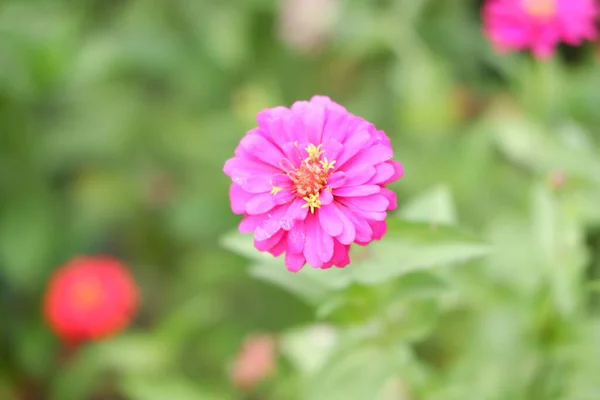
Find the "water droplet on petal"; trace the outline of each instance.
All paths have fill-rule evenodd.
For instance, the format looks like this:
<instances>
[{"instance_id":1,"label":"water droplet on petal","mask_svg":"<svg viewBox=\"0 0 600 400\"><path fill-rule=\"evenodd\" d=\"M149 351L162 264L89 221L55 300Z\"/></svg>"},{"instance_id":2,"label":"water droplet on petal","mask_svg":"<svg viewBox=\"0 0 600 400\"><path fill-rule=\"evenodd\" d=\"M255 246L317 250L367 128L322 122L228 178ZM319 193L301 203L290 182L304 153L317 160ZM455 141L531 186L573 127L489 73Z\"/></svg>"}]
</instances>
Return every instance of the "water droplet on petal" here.
<instances>
[{"instance_id":1,"label":"water droplet on petal","mask_svg":"<svg viewBox=\"0 0 600 400\"><path fill-rule=\"evenodd\" d=\"M303 242L305 238L305 236L303 232L293 231L295 232L290 232L288 235L289 240L293 243L296 243Z\"/></svg>"},{"instance_id":2,"label":"water droplet on petal","mask_svg":"<svg viewBox=\"0 0 600 400\"><path fill-rule=\"evenodd\" d=\"M233 177L233 182L237 183L238 185L242 186L246 184L247 184L247 178L238 176L234 176L236 177Z\"/></svg>"},{"instance_id":3,"label":"water droplet on petal","mask_svg":"<svg viewBox=\"0 0 600 400\"><path fill-rule=\"evenodd\" d=\"M289 216L285 216L281 218L280 223L281 228L287 231L291 230L293 228L294 224L294 220Z\"/></svg>"},{"instance_id":4,"label":"water droplet on petal","mask_svg":"<svg viewBox=\"0 0 600 400\"><path fill-rule=\"evenodd\" d=\"M255 239L258 241L263 241L269 239L272 235L268 233L265 229L261 227L257 227L255 231Z\"/></svg>"},{"instance_id":5,"label":"water droplet on petal","mask_svg":"<svg viewBox=\"0 0 600 400\"><path fill-rule=\"evenodd\" d=\"M278 222L279 221L272 220L268 220L264 222L264 229L266 229L269 233L271 237L275 232L276 232L279 230L280 226Z\"/></svg>"}]
</instances>

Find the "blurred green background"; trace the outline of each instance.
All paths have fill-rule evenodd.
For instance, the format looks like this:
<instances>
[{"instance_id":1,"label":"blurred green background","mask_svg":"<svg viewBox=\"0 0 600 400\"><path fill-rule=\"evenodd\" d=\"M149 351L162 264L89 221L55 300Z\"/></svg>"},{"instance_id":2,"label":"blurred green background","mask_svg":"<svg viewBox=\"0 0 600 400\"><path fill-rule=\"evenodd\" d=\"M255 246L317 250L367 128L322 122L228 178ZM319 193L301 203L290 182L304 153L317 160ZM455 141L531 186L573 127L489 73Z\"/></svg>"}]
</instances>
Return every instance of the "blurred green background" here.
<instances>
[{"instance_id":1,"label":"blurred green background","mask_svg":"<svg viewBox=\"0 0 600 400\"><path fill-rule=\"evenodd\" d=\"M600 400L600 159L600 58L594 44L560 49L553 61L538 63L527 54L494 55L480 29L480 1L456 0L51 0L2 0L0 8L0 400L231 400L495 400ZM327 95L387 132L407 173L390 187L399 194L400 209L389 216L390 229L385 239L353 253L353 263L345 269L286 271L281 261L254 251L250 237L235 233L239 217L231 213L228 200L229 182L221 168L261 109L307 99L316 94ZM42 320L41 302L49 274L75 254L112 254L130 265L142 290L143 306L129 330L106 342L89 344L70 357ZM242 351L248 336L271 333L277 347L272 373L251 387L240 385L234 366L242 361L257 370L272 355Z\"/></svg>"}]
</instances>

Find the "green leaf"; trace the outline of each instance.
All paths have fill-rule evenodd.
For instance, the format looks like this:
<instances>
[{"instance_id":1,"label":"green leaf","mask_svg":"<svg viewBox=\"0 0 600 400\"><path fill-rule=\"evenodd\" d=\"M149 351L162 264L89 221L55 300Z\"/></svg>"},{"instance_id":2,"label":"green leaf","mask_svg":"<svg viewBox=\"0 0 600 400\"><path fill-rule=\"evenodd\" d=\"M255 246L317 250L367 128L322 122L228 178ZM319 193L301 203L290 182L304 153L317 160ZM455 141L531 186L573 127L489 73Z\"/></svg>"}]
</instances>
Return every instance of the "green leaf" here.
<instances>
[{"instance_id":1,"label":"green leaf","mask_svg":"<svg viewBox=\"0 0 600 400\"><path fill-rule=\"evenodd\" d=\"M348 286L351 282L350 274L336 268L326 270L314 269L307 265L301 271L294 273L288 271L283 262L283 258L276 258L268 253L259 251L254 247L252 235L243 235L236 231L224 235L221 239L221 245L237 254L256 261L249 269L249 274L255 278L269 282L283 288L312 304L317 304L331 292Z\"/></svg>"},{"instance_id":2,"label":"green leaf","mask_svg":"<svg viewBox=\"0 0 600 400\"><path fill-rule=\"evenodd\" d=\"M375 284L404 275L411 272L445 266L455 265L481 257L489 253L489 246L476 239L471 235L460 230L447 227L438 227L427 224L420 224L390 219L388 223L388 232L382 240L372 243L363 250L364 259L354 266L350 266L354 280L359 283L370 284Z\"/></svg>"},{"instance_id":3,"label":"green leaf","mask_svg":"<svg viewBox=\"0 0 600 400\"><path fill-rule=\"evenodd\" d=\"M400 348L385 349L369 345L364 345L357 348L350 348L333 356L325 365L306 382L306 388L302 400L354 400L377 399L381 396L386 384L405 358L404 349Z\"/></svg>"},{"instance_id":4,"label":"green leaf","mask_svg":"<svg viewBox=\"0 0 600 400\"><path fill-rule=\"evenodd\" d=\"M448 186L444 185L438 185L412 200L406 205L402 209L398 214L405 220L410 221L427 222L451 225L457 223L455 207L452 199L452 195Z\"/></svg>"},{"instance_id":5,"label":"green leaf","mask_svg":"<svg viewBox=\"0 0 600 400\"><path fill-rule=\"evenodd\" d=\"M578 327L580 331L577 336L577 341L569 347L569 353L572 355L574 368L569 380L566 382L567 388L564 399L574 399L591 400L600 398L600 382L597 377L597 372L600 368L600 344L598 340L600 336L600 324L598 320L594 319L584 324L580 323Z\"/></svg>"},{"instance_id":6,"label":"green leaf","mask_svg":"<svg viewBox=\"0 0 600 400\"><path fill-rule=\"evenodd\" d=\"M448 289L446 282L440 278L428 272L420 271L408 274L399 279L394 288L393 300L400 301L425 299L434 297L442 293Z\"/></svg>"},{"instance_id":7,"label":"green leaf","mask_svg":"<svg viewBox=\"0 0 600 400\"><path fill-rule=\"evenodd\" d=\"M314 269L309 266L305 266L301 271L294 273L288 271L281 259L277 259L270 262L258 263L251 266L249 272L251 276L272 283L285 289L312 304L318 304L327 296L332 292L350 284L350 276L342 270L335 268L324 270L318 269Z\"/></svg>"},{"instance_id":8,"label":"green leaf","mask_svg":"<svg viewBox=\"0 0 600 400\"><path fill-rule=\"evenodd\" d=\"M544 175L557 170L564 172L568 175L577 176L598 183L600 179L600 163L585 130L573 125L566 125L548 128L536 121L526 118L513 110L498 110L490 116L488 122L501 151L509 157L512 161L529 168L536 172Z\"/></svg>"},{"instance_id":9,"label":"green leaf","mask_svg":"<svg viewBox=\"0 0 600 400\"><path fill-rule=\"evenodd\" d=\"M281 352L290 359L296 369L300 371L304 374L309 374L317 372L324 365L337 343L339 335L338 331L330 325L315 325L305 328L298 328L285 333L280 340Z\"/></svg>"},{"instance_id":10,"label":"green leaf","mask_svg":"<svg viewBox=\"0 0 600 400\"><path fill-rule=\"evenodd\" d=\"M2 221L0 228L0 265L9 281L17 287L31 288L41 284L50 266L47 263L56 239L53 234L58 223L52 211L53 205L46 196L39 193L32 193L32 198L26 200L13 198L0 217Z\"/></svg>"},{"instance_id":11,"label":"green leaf","mask_svg":"<svg viewBox=\"0 0 600 400\"><path fill-rule=\"evenodd\" d=\"M188 400L221 400L225 398L210 394L196 383L181 376L169 376L165 377L147 376L136 376L126 378L121 386L124 392L130 400L163 400L167 399Z\"/></svg>"},{"instance_id":12,"label":"green leaf","mask_svg":"<svg viewBox=\"0 0 600 400\"><path fill-rule=\"evenodd\" d=\"M581 227L575 218L564 210L555 195L547 188L541 185L536 185L532 191L532 202L533 236L542 265L546 267L554 298L560 310L566 315L570 315L575 309L580 297L581 289L579 284L584 276L583 267L587 258L584 234Z\"/></svg>"},{"instance_id":13,"label":"green leaf","mask_svg":"<svg viewBox=\"0 0 600 400\"><path fill-rule=\"evenodd\" d=\"M157 339L156 337L142 334L130 333L96 345L90 349L90 358L97 358L107 368L124 372L149 373L149 372L162 371L171 366L172 360L172 355L170 349L170 345Z\"/></svg>"},{"instance_id":14,"label":"green leaf","mask_svg":"<svg viewBox=\"0 0 600 400\"><path fill-rule=\"evenodd\" d=\"M29 376L40 378L52 372L53 368L54 346L55 340L46 326L42 322L36 320L35 323L30 323L19 328L17 332L19 339L15 344L14 352L21 367L26 371Z\"/></svg>"},{"instance_id":15,"label":"green leaf","mask_svg":"<svg viewBox=\"0 0 600 400\"><path fill-rule=\"evenodd\" d=\"M242 234L235 230L222 236L220 242L223 247L235 253L250 259L261 261L273 261L273 256L265 252L260 252L254 247L253 236L250 234Z\"/></svg>"},{"instance_id":16,"label":"green leaf","mask_svg":"<svg viewBox=\"0 0 600 400\"><path fill-rule=\"evenodd\" d=\"M318 282L308 273L300 273L294 274L287 270L284 265L277 263L254 264L250 269L250 275L254 277L274 284L296 295L306 301L315 304L327 294L328 290Z\"/></svg>"},{"instance_id":17,"label":"green leaf","mask_svg":"<svg viewBox=\"0 0 600 400\"><path fill-rule=\"evenodd\" d=\"M119 374L154 374L168 371L173 365L170 343L158 340L152 336L139 334L128 334L103 342L91 344L81 350L66 368L61 369L54 381L51 390L51 400L79 400L86 397L100 382L103 373L109 371Z\"/></svg>"},{"instance_id":18,"label":"green leaf","mask_svg":"<svg viewBox=\"0 0 600 400\"><path fill-rule=\"evenodd\" d=\"M340 309L345 308L348 303L349 299L347 294L343 293L331 296L330 296L324 301L319 303L316 310L316 316L318 319L322 319L326 318L336 311Z\"/></svg>"},{"instance_id":19,"label":"green leaf","mask_svg":"<svg viewBox=\"0 0 600 400\"><path fill-rule=\"evenodd\" d=\"M353 283L372 285L396 278L412 272L442 266L453 265L487 255L490 248L471 234L456 228L409 221L401 221L390 217L388 221L388 232L382 240L374 242L365 247L353 246L351 253L352 263L343 269L335 268L324 270L311 268L307 266L297 273L291 273L284 267L282 258L274 258L268 254L258 252L254 247L251 238L237 233L226 235L222 241L224 246L242 255L261 261L252 265L249 269L251 276L279 286L312 304L322 304L331 293L344 289Z\"/></svg>"},{"instance_id":20,"label":"green leaf","mask_svg":"<svg viewBox=\"0 0 600 400\"><path fill-rule=\"evenodd\" d=\"M427 299L423 300L403 301L392 300L386 310L387 323L390 324L388 328L391 334L395 340L410 341L416 341L424 338L431 333L438 319L439 313L439 308L436 301L432 299Z\"/></svg>"},{"instance_id":21,"label":"green leaf","mask_svg":"<svg viewBox=\"0 0 600 400\"><path fill-rule=\"evenodd\" d=\"M17 400L16 392L15 394L11 385L11 381L6 377L2 375L0 375L0 398L7 400Z\"/></svg>"}]
</instances>

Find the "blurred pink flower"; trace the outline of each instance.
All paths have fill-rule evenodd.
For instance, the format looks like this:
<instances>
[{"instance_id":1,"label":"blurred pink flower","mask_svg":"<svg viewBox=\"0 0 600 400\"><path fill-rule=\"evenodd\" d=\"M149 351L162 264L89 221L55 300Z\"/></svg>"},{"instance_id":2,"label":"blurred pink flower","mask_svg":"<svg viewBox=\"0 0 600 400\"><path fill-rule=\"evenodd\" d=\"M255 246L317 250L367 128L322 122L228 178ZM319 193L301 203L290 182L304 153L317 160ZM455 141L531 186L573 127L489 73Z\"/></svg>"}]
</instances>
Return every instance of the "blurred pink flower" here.
<instances>
[{"instance_id":1,"label":"blurred pink flower","mask_svg":"<svg viewBox=\"0 0 600 400\"><path fill-rule=\"evenodd\" d=\"M554 171L549 175L548 180L550 187L556 190L562 189L565 185L567 182L567 177L564 171L556 170L558 171Z\"/></svg>"},{"instance_id":2,"label":"blurred pink flower","mask_svg":"<svg viewBox=\"0 0 600 400\"><path fill-rule=\"evenodd\" d=\"M274 373L276 364L276 347L274 338L270 335L251 336L244 341L233 365L231 376L232 381L235 387L245 390L250 390L262 381Z\"/></svg>"},{"instance_id":3,"label":"blurred pink flower","mask_svg":"<svg viewBox=\"0 0 600 400\"><path fill-rule=\"evenodd\" d=\"M303 52L312 52L317 50L329 39L339 15L340 4L340 0L279 0L280 9L278 25L279 35L284 43L297 50Z\"/></svg>"},{"instance_id":4,"label":"blurred pink flower","mask_svg":"<svg viewBox=\"0 0 600 400\"><path fill-rule=\"evenodd\" d=\"M396 209L396 194L384 186L403 176L403 166L392 159L393 153L389 138L372 124L361 118L353 115L327 97L315 96L309 101L298 101L289 109L282 106L264 110L257 115L258 127L249 131L235 151L235 156L225 163L224 172L231 177L230 198L233 212L245 215L239 226L241 233L254 232L254 244L257 249L279 256L285 252L285 264L290 271L297 272L307 263L316 268L343 267L349 264L349 248L352 243L364 245L385 235L387 210Z\"/></svg>"},{"instance_id":5,"label":"blurred pink flower","mask_svg":"<svg viewBox=\"0 0 600 400\"><path fill-rule=\"evenodd\" d=\"M130 323L136 312L139 304L139 289L131 273L121 261L109 256L77 256L52 273L44 299L44 313L49 326L67 343L74 346L82 342L98 340L109 337L123 330Z\"/></svg>"},{"instance_id":6,"label":"blurred pink flower","mask_svg":"<svg viewBox=\"0 0 600 400\"><path fill-rule=\"evenodd\" d=\"M498 51L519 50L531 48L536 57L544 59L553 55L556 45L561 41L571 45L581 45L585 40L594 39L597 34L595 23L598 12L598 7L594 0L487 0L483 9L483 16L484 30Z\"/></svg>"}]
</instances>

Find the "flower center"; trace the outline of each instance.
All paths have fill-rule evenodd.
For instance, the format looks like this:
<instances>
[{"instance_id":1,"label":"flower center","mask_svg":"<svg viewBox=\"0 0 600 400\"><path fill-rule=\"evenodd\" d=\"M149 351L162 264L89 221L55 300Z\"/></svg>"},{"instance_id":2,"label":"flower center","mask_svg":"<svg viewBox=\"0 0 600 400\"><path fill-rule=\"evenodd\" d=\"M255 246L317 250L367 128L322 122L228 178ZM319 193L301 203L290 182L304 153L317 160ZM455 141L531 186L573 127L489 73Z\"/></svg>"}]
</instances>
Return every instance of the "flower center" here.
<instances>
[{"instance_id":1,"label":"flower center","mask_svg":"<svg viewBox=\"0 0 600 400\"><path fill-rule=\"evenodd\" d=\"M75 284L72 290L72 298L77 307L84 309L88 309L93 307L100 303L102 296L102 290L100 284L94 279L88 279L82 281Z\"/></svg>"},{"instance_id":2,"label":"flower center","mask_svg":"<svg viewBox=\"0 0 600 400\"><path fill-rule=\"evenodd\" d=\"M309 207L312 214L315 208L320 208L321 204L319 197L322 189L327 188L327 178L331 171L334 167L335 161L330 161L325 157L321 158L324 152L321 148L321 143L317 146L311 144L304 149L308 152L308 158L304 159L298 168L288 171L287 174L292 181L295 187L294 192L297 196L302 198L307 202L302 208Z\"/></svg>"},{"instance_id":3,"label":"flower center","mask_svg":"<svg viewBox=\"0 0 600 400\"><path fill-rule=\"evenodd\" d=\"M557 0L522 0L525 12L531 16L538 18L548 18L552 17L556 14L557 10Z\"/></svg>"}]
</instances>

